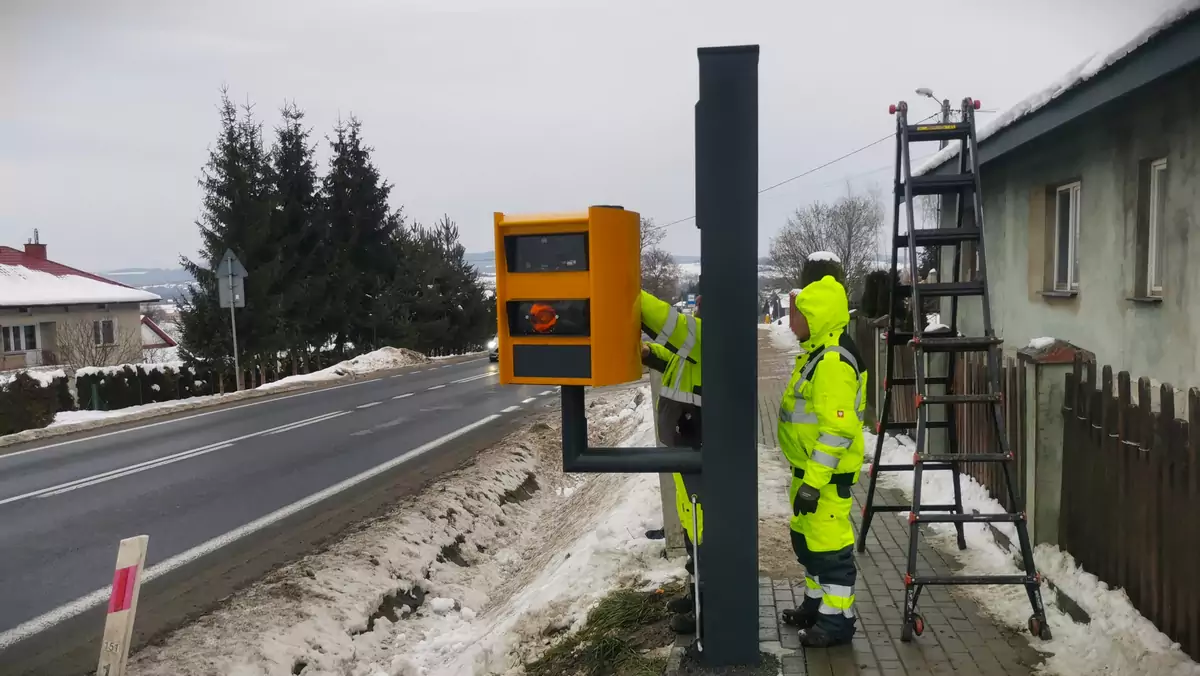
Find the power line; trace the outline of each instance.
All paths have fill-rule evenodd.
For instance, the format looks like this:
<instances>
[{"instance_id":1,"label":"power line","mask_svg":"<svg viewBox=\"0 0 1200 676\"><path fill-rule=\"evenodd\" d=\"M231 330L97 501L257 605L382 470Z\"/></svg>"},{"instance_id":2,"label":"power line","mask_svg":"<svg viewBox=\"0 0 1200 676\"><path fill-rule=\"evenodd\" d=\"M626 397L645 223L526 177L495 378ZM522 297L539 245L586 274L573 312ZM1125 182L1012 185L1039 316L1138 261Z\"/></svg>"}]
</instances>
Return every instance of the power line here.
<instances>
[{"instance_id":1,"label":"power line","mask_svg":"<svg viewBox=\"0 0 1200 676\"><path fill-rule=\"evenodd\" d=\"M759 195L814 173L871 148L895 137L895 131L883 137L809 170L759 190ZM663 229L694 219L695 214L688 217L672 221L656 228ZM942 115L940 111L914 123L918 124Z\"/></svg>"}]
</instances>

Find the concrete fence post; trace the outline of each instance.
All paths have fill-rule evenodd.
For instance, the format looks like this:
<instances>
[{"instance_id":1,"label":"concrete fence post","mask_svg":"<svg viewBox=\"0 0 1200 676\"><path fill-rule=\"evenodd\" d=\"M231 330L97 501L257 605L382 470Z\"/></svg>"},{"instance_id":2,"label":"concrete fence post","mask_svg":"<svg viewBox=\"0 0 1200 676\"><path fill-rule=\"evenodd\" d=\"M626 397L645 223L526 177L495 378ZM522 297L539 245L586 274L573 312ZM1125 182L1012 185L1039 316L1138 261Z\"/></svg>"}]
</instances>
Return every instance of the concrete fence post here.
<instances>
[{"instance_id":1,"label":"concrete fence post","mask_svg":"<svg viewBox=\"0 0 1200 676\"><path fill-rule=\"evenodd\" d=\"M668 557L684 556L686 552L684 537L684 532L675 507L675 487L672 474L668 473L659 473L661 506L663 517L662 521ZM652 409L655 413L654 425L655 433L655 446L662 446L658 433L657 407L662 374L651 369L650 374L652 401Z\"/></svg>"},{"instance_id":2,"label":"concrete fence post","mask_svg":"<svg viewBox=\"0 0 1200 676\"><path fill-rule=\"evenodd\" d=\"M1082 352L1087 359L1092 354L1069 343L1057 340L1050 344L1040 347L1027 347L1018 351L1018 367L1025 369L1024 424L1026 441L1025 478L1025 508L1033 544L1059 545L1059 524L1063 472L1063 407L1066 374L1071 372L1076 354Z\"/></svg>"}]
</instances>

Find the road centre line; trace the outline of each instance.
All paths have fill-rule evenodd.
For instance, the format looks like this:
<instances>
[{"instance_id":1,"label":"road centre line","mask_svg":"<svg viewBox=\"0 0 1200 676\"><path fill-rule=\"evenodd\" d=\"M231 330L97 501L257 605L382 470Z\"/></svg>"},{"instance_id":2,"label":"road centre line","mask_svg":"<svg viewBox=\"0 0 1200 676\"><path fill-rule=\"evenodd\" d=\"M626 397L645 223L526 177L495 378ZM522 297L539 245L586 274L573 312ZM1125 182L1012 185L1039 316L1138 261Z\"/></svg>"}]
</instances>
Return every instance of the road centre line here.
<instances>
[{"instance_id":1,"label":"road centre line","mask_svg":"<svg viewBox=\"0 0 1200 676\"><path fill-rule=\"evenodd\" d=\"M393 400L397 400L402 399L413 396L414 393L410 392L409 392L392 397Z\"/></svg>"},{"instance_id":2,"label":"road centre line","mask_svg":"<svg viewBox=\"0 0 1200 676\"><path fill-rule=\"evenodd\" d=\"M504 408L500 411L503 413L510 413L521 409L521 405L515 405Z\"/></svg>"},{"instance_id":3,"label":"road centre line","mask_svg":"<svg viewBox=\"0 0 1200 676\"><path fill-rule=\"evenodd\" d=\"M191 455L179 457L154 465L131 470L126 472L98 478L37 496L40 499L51 497L120 478L158 467L188 459L227 448L232 447L231 442L210 448L207 448Z\"/></svg>"},{"instance_id":4,"label":"road centre line","mask_svg":"<svg viewBox=\"0 0 1200 676\"><path fill-rule=\"evenodd\" d=\"M355 408L357 409L365 409L377 406L381 403L383 403L379 401L374 401L376 402L371 402L360 405Z\"/></svg>"},{"instance_id":5,"label":"road centre line","mask_svg":"<svg viewBox=\"0 0 1200 676\"><path fill-rule=\"evenodd\" d=\"M429 387L427 391L431 391L441 389L447 386L445 385L447 384L441 384L430 387Z\"/></svg>"},{"instance_id":6,"label":"road centre line","mask_svg":"<svg viewBox=\"0 0 1200 676\"><path fill-rule=\"evenodd\" d=\"M343 412L335 412L259 431L166 456L149 460L56 485L0 500L0 505L40 496L79 484L96 482L97 479L122 476L196 456L227 447L239 441L322 421L341 414Z\"/></svg>"},{"instance_id":7,"label":"road centre line","mask_svg":"<svg viewBox=\"0 0 1200 676\"><path fill-rule=\"evenodd\" d=\"M288 505L238 528L225 533L146 569L143 574L143 582L149 582L247 536L274 524L320 502L437 448L447 442L497 420L501 416L493 414L413 449L399 456ZM0 634L0 650L105 603L111 594L111 586L106 586L23 623Z\"/></svg>"},{"instance_id":8,"label":"road centre line","mask_svg":"<svg viewBox=\"0 0 1200 676\"><path fill-rule=\"evenodd\" d=\"M547 390L542 392L537 396L546 396L554 393L554 390Z\"/></svg>"},{"instance_id":9,"label":"road centre line","mask_svg":"<svg viewBox=\"0 0 1200 676\"><path fill-rule=\"evenodd\" d=\"M533 402L536 401L536 397L530 397L525 399L520 403L524 404L528 404Z\"/></svg>"}]
</instances>

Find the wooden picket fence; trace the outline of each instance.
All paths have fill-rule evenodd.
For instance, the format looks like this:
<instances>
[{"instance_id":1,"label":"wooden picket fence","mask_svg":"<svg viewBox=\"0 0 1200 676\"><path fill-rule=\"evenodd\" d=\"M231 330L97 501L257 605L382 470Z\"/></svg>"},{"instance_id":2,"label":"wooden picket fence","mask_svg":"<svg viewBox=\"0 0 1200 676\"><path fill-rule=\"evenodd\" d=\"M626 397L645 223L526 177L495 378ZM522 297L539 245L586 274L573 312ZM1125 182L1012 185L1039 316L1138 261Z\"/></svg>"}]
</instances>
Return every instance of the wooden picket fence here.
<instances>
[{"instance_id":1,"label":"wooden picket fence","mask_svg":"<svg viewBox=\"0 0 1200 676\"><path fill-rule=\"evenodd\" d=\"M1200 388L1191 388L1187 394L1187 419L1176 417L1174 387L1164 383L1159 389L1159 410L1152 410L1152 387L1148 378L1139 378L1134 392L1128 372L1119 372L1114 380L1112 368L1104 365L1098 382L1096 364L1076 358L1073 373L1067 374L1063 413L1063 476L1060 524L1061 544L1082 567L1113 586L1125 589L1135 607L1193 658L1200 659L1200 459L1200 433L1190 434L1192 426L1200 430Z\"/></svg>"}]
</instances>

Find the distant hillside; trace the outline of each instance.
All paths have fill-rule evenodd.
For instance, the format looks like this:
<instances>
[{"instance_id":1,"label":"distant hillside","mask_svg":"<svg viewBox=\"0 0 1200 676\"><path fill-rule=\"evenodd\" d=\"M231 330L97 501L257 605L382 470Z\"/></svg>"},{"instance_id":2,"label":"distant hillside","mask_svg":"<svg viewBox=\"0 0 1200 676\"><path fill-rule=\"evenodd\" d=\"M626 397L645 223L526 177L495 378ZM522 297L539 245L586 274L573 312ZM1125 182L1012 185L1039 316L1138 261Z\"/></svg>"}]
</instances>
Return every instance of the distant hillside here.
<instances>
[{"instance_id":1,"label":"distant hillside","mask_svg":"<svg viewBox=\"0 0 1200 676\"><path fill-rule=\"evenodd\" d=\"M195 283L190 274L181 268L172 269L152 268L127 268L102 272L100 275L121 283L156 294L167 300L180 300L183 296L185 290Z\"/></svg>"}]
</instances>

